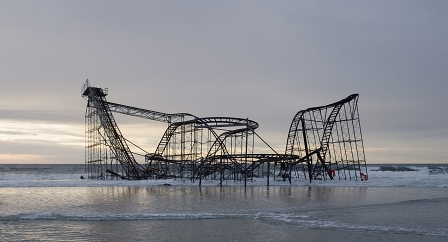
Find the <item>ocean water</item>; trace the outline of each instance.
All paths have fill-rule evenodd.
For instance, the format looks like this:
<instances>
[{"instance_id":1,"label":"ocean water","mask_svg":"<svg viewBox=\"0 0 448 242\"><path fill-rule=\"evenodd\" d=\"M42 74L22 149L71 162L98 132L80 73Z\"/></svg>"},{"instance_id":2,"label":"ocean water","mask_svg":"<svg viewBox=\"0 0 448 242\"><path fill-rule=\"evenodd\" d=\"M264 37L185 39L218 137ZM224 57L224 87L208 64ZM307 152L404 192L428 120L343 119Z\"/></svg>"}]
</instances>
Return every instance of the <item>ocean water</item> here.
<instances>
[{"instance_id":1,"label":"ocean water","mask_svg":"<svg viewBox=\"0 0 448 242\"><path fill-rule=\"evenodd\" d=\"M114 181L79 179L81 175L86 176L83 165L0 165L0 241L294 241L448 241L448 165L368 165L369 180L365 182L357 181L315 181L311 182L293 181L293 185L280 181L271 181L272 187L264 185L265 180L255 180L246 187L239 183L227 183L222 187L211 181L202 187L185 180Z\"/></svg>"}]
</instances>

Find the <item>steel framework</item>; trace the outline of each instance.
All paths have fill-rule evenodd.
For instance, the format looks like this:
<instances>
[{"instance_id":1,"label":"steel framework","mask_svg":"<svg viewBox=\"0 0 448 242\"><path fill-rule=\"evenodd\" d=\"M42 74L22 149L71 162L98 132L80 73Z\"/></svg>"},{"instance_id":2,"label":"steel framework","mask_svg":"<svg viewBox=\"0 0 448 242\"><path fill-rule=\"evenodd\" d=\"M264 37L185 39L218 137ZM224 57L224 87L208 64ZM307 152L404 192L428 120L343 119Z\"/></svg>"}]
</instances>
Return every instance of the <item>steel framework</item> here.
<instances>
[{"instance_id":1,"label":"steel framework","mask_svg":"<svg viewBox=\"0 0 448 242\"><path fill-rule=\"evenodd\" d=\"M224 181L232 180L246 183L256 178L265 178L268 186L270 179L288 181L296 178L309 180L318 179L337 179L366 180L365 160L357 105L358 95L354 94L338 102L326 106L311 108L301 111L294 117L288 135L285 154L280 154L273 150L272 154L254 154L255 140L260 140L266 145L271 148L255 131L259 126L257 122L247 119L227 117L210 117L200 118L187 113L168 114L110 102L105 99L109 90L90 86L88 79L80 90L87 103L85 118L86 141L85 150L85 160L89 178L138 180L143 179L166 179L171 178L198 181L200 186L203 180L217 180L221 186ZM132 152L127 143L129 143L143 150L130 141L124 138L112 114L113 112L166 123L168 127L162 137L154 153L137 154ZM134 155L144 155L144 162L137 162Z\"/></svg>"},{"instance_id":2,"label":"steel framework","mask_svg":"<svg viewBox=\"0 0 448 242\"><path fill-rule=\"evenodd\" d=\"M362 135L357 103L359 96L358 94L353 94L342 100L325 106L315 107L300 111L296 114L291 124L287 139L286 154L297 155L300 157L308 156L307 163L295 167L295 171L298 177L301 174L311 180L313 179L322 180L330 179L367 180L367 172ZM314 155L309 155L316 151Z\"/></svg>"}]
</instances>

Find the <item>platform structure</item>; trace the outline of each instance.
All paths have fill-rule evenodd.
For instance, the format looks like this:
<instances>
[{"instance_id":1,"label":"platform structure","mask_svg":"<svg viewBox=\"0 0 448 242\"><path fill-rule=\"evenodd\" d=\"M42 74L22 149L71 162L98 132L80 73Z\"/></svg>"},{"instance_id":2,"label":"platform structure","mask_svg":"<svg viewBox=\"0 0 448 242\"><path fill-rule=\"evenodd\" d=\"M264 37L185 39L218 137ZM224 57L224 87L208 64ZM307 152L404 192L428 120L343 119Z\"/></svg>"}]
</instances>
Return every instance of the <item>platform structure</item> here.
<instances>
[{"instance_id":1,"label":"platform structure","mask_svg":"<svg viewBox=\"0 0 448 242\"><path fill-rule=\"evenodd\" d=\"M107 101L108 89L92 87L87 79L80 92L87 102L85 117L85 162L89 178L100 179L126 179L130 180L153 179L180 179L198 182L200 186L204 180L214 181L221 186L225 180L246 183L256 178L266 179L266 185L271 179L291 182L292 179L301 179L309 181L316 179L338 179L361 180L367 177L357 103L358 95L352 95L341 101L325 106L302 110L294 117L288 134L286 151L279 153L271 148L255 131L259 126L257 122L248 119L229 117L199 117L186 113L169 114L110 102ZM165 123L168 125L155 151L151 153L144 150L123 136L112 113L127 115ZM269 147L273 152L266 154L254 153L255 143ZM143 162L136 162L136 154L145 158ZM130 144L142 151L137 153L131 151Z\"/></svg>"}]
</instances>

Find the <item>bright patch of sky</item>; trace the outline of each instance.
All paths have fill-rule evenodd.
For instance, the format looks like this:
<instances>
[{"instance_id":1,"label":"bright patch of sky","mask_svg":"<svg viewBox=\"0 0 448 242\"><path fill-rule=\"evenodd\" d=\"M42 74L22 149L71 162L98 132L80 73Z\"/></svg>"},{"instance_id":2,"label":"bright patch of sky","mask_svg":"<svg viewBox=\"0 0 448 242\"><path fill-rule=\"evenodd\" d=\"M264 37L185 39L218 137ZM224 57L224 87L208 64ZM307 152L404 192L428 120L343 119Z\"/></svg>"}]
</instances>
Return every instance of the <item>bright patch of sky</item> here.
<instances>
[{"instance_id":1,"label":"bright patch of sky","mask_svg":"<svg viewBox=\"0 0 448 242\"><path fill-rule=\"evenodd\" d=\"M63 124L20 122L3 120L0 123L0 141L17 142L24 142L44 144L50 142L56 145L71 145L84 146L84 127L77 127Z\"/></svg>"}]
</instances>

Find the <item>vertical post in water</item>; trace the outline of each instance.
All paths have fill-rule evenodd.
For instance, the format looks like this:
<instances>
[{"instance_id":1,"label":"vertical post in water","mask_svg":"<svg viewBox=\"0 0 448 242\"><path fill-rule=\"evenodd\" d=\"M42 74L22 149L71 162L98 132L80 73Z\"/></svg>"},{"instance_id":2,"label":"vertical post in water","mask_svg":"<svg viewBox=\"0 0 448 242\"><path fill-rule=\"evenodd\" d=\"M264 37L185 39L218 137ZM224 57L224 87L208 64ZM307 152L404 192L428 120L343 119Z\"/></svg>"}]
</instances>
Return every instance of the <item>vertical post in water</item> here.
<instances>
[{"instance_id":1,"label":"vertical post in water","mask_svg":"<svg viewBox=\"0 0 448 242\"><path fill-rule=\"evenodd\" d=\"M244 178L244 185L246 188L247 182L247 159L248 143L248 128L249 130L248 118L246 118L246 136L245 153L245 161Z\"/></svg>"},{"instance_id":2,"label":"vertical post in water","mask_svg":"<svg viewBox=\"0 0 448 242\"><path fill-rule=\"evenodd\" d=\"M199 182L199 187L201 187L202 181L202 170L203 162L203 158L201 158L200 167Z\"/></svg>"},{"instance_id":3,"label":"vertical post in water","mask_svg":"<svg viewBox=\"0 0 448 242\"><path fill-rule=\"evenodd\" d=\"M266 189L269 189L269 184L270 170L270 162L268 162L267 167L267 186L268 188Z\"/></svg>"},{"instance_id":4,"label":"vertical post in water","mask_svg":"<svg viewBox=\"0 0 448 242\"><path fill-rule=\"evenodd\" d=\"M291 185L292 180L291 182L292 176L292 163L290 159L289 161L288 164L289 162L288 168L289 166L289 184Z\"/></svg>"},{"instance_id":5,"label":"vertical post in water","mask_svg":"<svg viewBox=\"0 0 448 242\"><path fill-rule=\"evenodd\" d=\"M222 156L221 154L220 161L220 187L222 187L223 180L223 176L222 161ZM222 150L221 153L222 155Z\"/></svg>"},{"instance_id":6,"label":"vertical post in water","mask_svg":"<svg viewBox=\"0 0 448 242\"><path fill-rule=\"evenodd\" d=\"M311 168L311 164L310 160L308 156L309 155L308 144L307 138L305 130L306 126L305 125L304 120L305 119L301 118L302 126L302 131L304 142L305 150L307 158L308 157L306 162L307 162L308 169L308 173L310 182L311 184L312 179L311 175L312 171Z\"/></svg>"}]
</instances>

